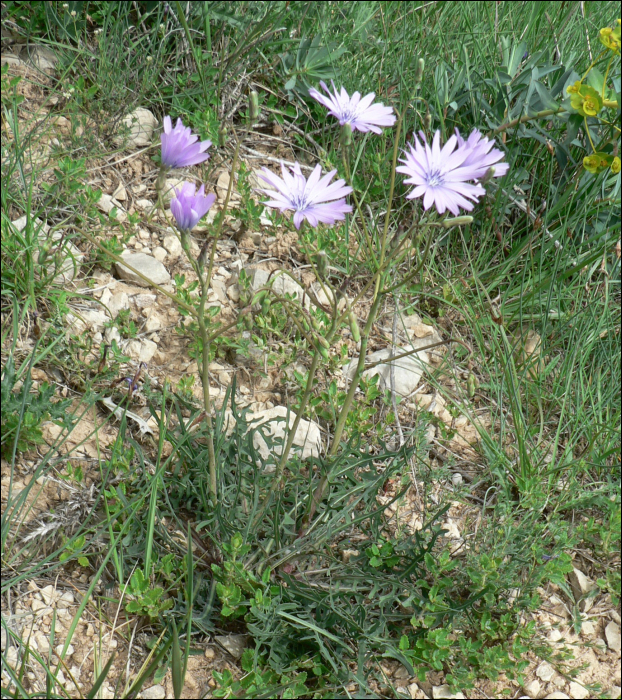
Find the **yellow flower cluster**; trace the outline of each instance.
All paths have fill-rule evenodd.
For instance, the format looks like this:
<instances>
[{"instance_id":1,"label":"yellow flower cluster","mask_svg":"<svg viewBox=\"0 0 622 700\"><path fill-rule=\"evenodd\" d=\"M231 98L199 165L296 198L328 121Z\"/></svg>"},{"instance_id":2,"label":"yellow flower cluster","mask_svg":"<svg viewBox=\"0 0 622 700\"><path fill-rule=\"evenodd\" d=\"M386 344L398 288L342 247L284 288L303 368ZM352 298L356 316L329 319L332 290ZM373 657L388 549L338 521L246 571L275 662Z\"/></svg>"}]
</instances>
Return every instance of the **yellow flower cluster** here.
<instances>
[{"instance_id":1,"label":"yellow flower cluster","mask_svg":"<svg viewBox=\"0 0 622 700\"><path fill-rule=\"evenodd\" d=\"M596 116L603 106L603 101L601 97L595 89L578 81L567 88L567 92L571 94L571 106L582 116L586 116L591 117Z\"/></svg>"},{"instance_id":2,"label":"yellow flower cluster","mask_svg":"<svg viewBox=\"0 0 622 700\"><path fill-rule=\"evenodd\" d=\"M621 19L616 19L616 28L607 27L600 29L600 40L603 45L614 53L620 56L621 48Z\"/></svg>"},{"instance_id":3,"label":"yellow flower cluster","mask_svg":"<svg viewBox=\"0 0 622 700\"><path fill-rule=\"evenodd\" d=\"M608 109L618 109L618 100L611 99L605 84L608 73L615 56L620 56L621 50L621 20L617 18L615 27L605 27L600 30L600 41L606 48L614 54L610 56L605 77L589 81L592 85L583 84L594 66L595 60L590 66L586 74L582 79L567 87L567 91L570 96L570 107L584 118L597 117L604 106ZM586 170L595 175L610 167L612 174L620 174L621 162L619 157L600 151L596 151L590 136L590 142L594 153L583 158L583 165ZM607 52L602 52L597 60L601 58ZM596 84L597 89L591 86ZM598 118L607 123L605 119Z\"/></svg>"}]
</instances>

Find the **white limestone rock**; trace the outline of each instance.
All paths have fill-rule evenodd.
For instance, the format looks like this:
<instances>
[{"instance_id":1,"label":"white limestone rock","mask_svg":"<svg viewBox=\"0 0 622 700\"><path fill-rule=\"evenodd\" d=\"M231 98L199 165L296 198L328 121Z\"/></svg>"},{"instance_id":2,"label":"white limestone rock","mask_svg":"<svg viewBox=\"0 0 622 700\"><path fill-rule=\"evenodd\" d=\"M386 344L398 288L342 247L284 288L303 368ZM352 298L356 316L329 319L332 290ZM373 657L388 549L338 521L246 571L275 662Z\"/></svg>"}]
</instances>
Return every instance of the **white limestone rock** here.
<instances>
[{"instance_id":1,"label":"white limestone rock","mask_svg":"<svg viewBox=\"0 0 622 700\"><path fill-rule=\"evenodd\" d=\"M294 295L300 303L304 300L304 306L307 310L310 305L310 299L304 292L303 287L288 275L281 271L277 271L271 274L265 270L255 267L251 267L246 270L250 280L251 290L253 294L260 289L267 286L271 286L278 295L283 296L287 294Z\"/></svg>"},{"instance_id":2,"label":"white limestone rock","mask_svg":"<svg viewBox=\"0 0 622 700\"><path fill-rule=\"evenodd\" d=\"M391 381L390 377L391 365L395 365L395 393L404 397L408 396L416 389L419 384L426 365L430 362L427 352L420 351L411 355L391 361L383 362L363 372L363 378L368 379L376 375L381 376L378 385L382 391L391 390ZM396 347L394 352L392 348L388 348L369 354L366 359L367 364L388 360L393 355L399 355L410 350L406 347ZM355 374L358 361L357 357L344 367L344 373L352 380Z\"/></svg>"},{"instance_id":3,"label":"white limestone rock","mask_svg":"<svg viewBox=\"0 0 622 700\"><path fill-rule=\"evenodd\" d=\"M153 282L160 285L168 283L171 279L170 275L163 264L155 258L144 253L132 253L127 251L122 254L122 258L129 264L140 272L146 277ZM148 284L140 277L119 262L115 264L117 273L120 279L129 281L140 286L148 286Z\"/></svg>"},{"instance_id":4,"label":"white limestone rock","mask_svg":"<svg viewBox=\"0 0 622 700\"><path fill-rule=\"evenodd\" d=\"M253 445L266 463L265 465L270 471L274 469L276 462L281 455L287 439L286 425L291 429L296 418L296 414L289 410L289 419L287 421L288 409L282 405L250 413L247 419L250 425L248 430L253 430ZM294 440L292 452L300 455L303 460L309 457L319 457L322 445L320 426L315 422L302 419L299 424ZM229 435L234 429L234 419L229 411L226 417L226 429ZM273 442L273 448L269 448L263 434Z\"/></svg>"},{"instance_id":5,"label":"white limestone rock","mask_svg":"<svg viewBox=\"0 0 622 700\"><path fill-rule=\"evenodd\" d=\"M151 111L140 107L123 117L120 124L120 132L114 139L116 145L128 149L139 148L151 145L154 128L158 125L158 121Z\"/></svg>"}]
</instances>

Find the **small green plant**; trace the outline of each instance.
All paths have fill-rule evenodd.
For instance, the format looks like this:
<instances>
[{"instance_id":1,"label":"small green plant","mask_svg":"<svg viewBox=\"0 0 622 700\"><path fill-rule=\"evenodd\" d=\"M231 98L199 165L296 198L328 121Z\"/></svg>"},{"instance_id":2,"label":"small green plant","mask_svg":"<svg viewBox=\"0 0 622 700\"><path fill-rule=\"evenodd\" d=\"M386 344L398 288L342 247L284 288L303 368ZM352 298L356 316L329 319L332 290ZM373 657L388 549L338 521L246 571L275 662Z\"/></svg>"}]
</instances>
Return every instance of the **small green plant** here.
<instances>
[{"instance_id":1,"label":"small green plant","mask_svg":"<svg viewBox=\"0 0 622 700\"><path fill-rule=\"evenodd\" d=\"M68 482L73 482L78 484L82 483L84 479L84 475L83 470L81 465L75 465L68 463L65 469L66 474L59 474L60 478Z\"/></svg>"},{"instance_id":2,"label":"small green plant","mask_svg":"<svg viewBox=\"0 0 622 700\"><path fill-rule=\"evenodd\" d=\"M177 384L177 392L182 398L189 399L193 399L193 388L195 381L195 376L189 374L181 377Z\"/></svg>"},{"instance_id":3,"label":"small green plant","mask_svg":"<svg viewBox=\"0 0 622 700\"><path fill-rule=\"evenodd\" d=\"M346 420L346 435L349 436L365 434L373 428L372 418L378 415L377 400L382 397L382 393L378 387L379 374L368 378L361 378L360 385L362 395L352 408ZM322 390L319 394L308 402L318 417L330 422L335 423L346 400L346 392L338 389L336 381L332 380L326 389ZM306 376L296 371L294 374L301 387L306 384ZM302 395L302 388L297 394Z\"/></svg>"},{"instance_id":4,"label":"small green plant","mask_svg":"<svg viewBox=\"0 0 622 700\"><path fill-rule=\"evenodd\" d=\"M72 540L65 539L64 548L59 557L59 561L62 562L72 558L78 552L84 548L86 541L85 535L81 535ZM77 560L81 567L89 567L89 561L87 557L83 556L79 556Z\"/></svg>"},{"instance_id":5,"label":"small green plant","mask_svg":"<svg viewBox=\"0 0 622 700\"><path fill-rule=\"evenodd\" d=\"M237 212L237 219L242 222L243 231L252 230L258 230L260 223L260 216L264 206L256 202L256 194L250 181L250 176L252 171L242 162L238 172L237 189L241 196L241 204Z\"/></svg>"},{"instance_id":6,"label":"small green plant","mask_svg":"<svg viewBox=\"0 0 622 700\"><path fill-rule=\"evenodd\" d=\"M228 698L242 697L249 698L267 697L271 695L286 698L295 698L307 696L310 691L306 684L308 673L304 671L297 673L285 673L279 674L269 667L264 658L253 650L247 648L242 655L240 664L244 674L240 680L235 680L229 669L222 672L213 671L213 676L219 687L213 693L215 697Z\"/></svg>"},{"instance_id":7,"label":"small green plant","mask_svg":"<svg viewBox=\"0 0 622 700\"><path fill-rule=\"evenodd\" d=\"M400 561L400 556L395 554L395 550L393 544L380 538L378 542L367 548L365 551L366 556L368 557L370 566L377 569L390 570Z\"/></svg>"},{"instance_id":8,"label":"small green plant","mask_svg":"<svg viewBox=\"0 0 622 700\"><path fill-rule=\"evenodd\" d=\"M156 618L163 612L173 607L173 600L170 599L162 600L164 589L158 586L152 588L149 580L145 578L142 570L138 569L133 573L130 581L128 593L134 598L126 603L126 610L131 613L147 615L152 619Z\"/></svg>"},{"instance_id":9,"label":"small green plant","mask_svg":"<svg viewBox=\"0 0 622 700\"><path fill-rule=\"evenodd\" d=\"M253 599L258 596L257 601L260 605L264 603L264 595L261 591L269 584L270 572L267 568L261 579L245 568L243 558L251 550L251 546L243 543L242 537L238 532L232 538L229 544L222 544L224 559L222 565L213 564L212 568L217 582L216 590L222 605L221 614L225 617L234 619L246 613Z\"/></svg>"},{"instance_id":10,"label":"small green plant","mask_svg":"<svg viewBox=\"0 0 622 700\"><path fill-rule=\"evenodd\" d=\"M111 319L104 324L108 328L116 327L118 330L122 338L127 339L135 338L138 332L135 322L131 319L131 309L121 309L118 313L115 319Z\"/></svg>"}]
</instances>

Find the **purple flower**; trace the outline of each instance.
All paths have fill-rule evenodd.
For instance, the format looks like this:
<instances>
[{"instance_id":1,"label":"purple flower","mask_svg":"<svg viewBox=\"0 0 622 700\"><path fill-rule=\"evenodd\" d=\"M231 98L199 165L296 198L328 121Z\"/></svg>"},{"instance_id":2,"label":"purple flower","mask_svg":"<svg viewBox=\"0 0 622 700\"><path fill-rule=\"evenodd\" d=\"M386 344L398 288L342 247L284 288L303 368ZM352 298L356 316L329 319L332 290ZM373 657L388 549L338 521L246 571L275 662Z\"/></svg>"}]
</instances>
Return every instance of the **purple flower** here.
<instances>
[{"instance_id":1,"label":"purple flower","mask_svg":"<svg viewBox=\"0 0 622 700\"><path fill-rule=\"evenodd\" d=\"M179 168L198 164L205 161L209 158L209 154L204 152L213 144L210 140L198 142L198 136L192 135L189 127L184 127L180 118L173 130L170 116L165 116L164 121L164 131L161 135L161 161L163 165L172 168Z\"/></svg>"},{"instance_id":2,"label":"purple flower","mask_svg":"<svg viewBox=\"0 0 622 700\"><path fill-rule=\"evenodd\" d=\"M175 190L175 196L171 201L170 208L176 220L178 227L181 231L190 231L207 212L216 200L216 195L210 194L206 196L204 193L205 186L203 184L197 194L195 194L196 187L193 183L184 182L179 190Z\"/></svg>"},{"instance_id":3,"label":"purple flower","mask_svg":"<svg viewBox=\"0 0 622 700\"><path fill-rule=\"evenodd\" d=\"M476 173L473 178L482 179L490 167L494 166L494 177L500 177L506 174L509 168L509 164L505 163L498 163L504 156L503 151L495 148L491 151L495 142L483 136L479 130L474 129L466 141L461 136L456 128L456 136L458 140L458 148L465 148L471 152L461 167L473 166Z\"/></svg>"},{"instance_id":4,"label":"purple flower","mask_svg":"<svg viewBox=\"0 0 622 700\"><path fill-rule=\"evenodd\" d=\"M321 165L316 165L308 180L302 175L299 164L295 163L290 172L281 164L283 179L264 167L259 177L276 189L258 189L273 198L262 203L267 206L277 208L282 212L292 209L295 213L293 219L298 230L305 218L313 228L320 222L333 225L337 220L344 220L345 214L352 211L352 207L342 198L353 191L350 186L345 186L343 178L328 184L337 171L333 170L321 177Z\"/></svg>"},{"instance_id":5,"label":"purple flower","mask_svg":"<svg viewBox=\"0 0 622 700\"><path fill-rule=\"evenodd\" d=\"M420 132L421 143L414 135L414 144L409 144L410 152L405 152L405 159L399 159L404 165L397 167L396 171L410 175L404 183L416 185L406 197L410 199L423 196L423 206L426 211L434 204L440 215L448 210L455 216L460 215L460 208L470 212L474 206L470 200L477 202L479 197L486 193L480 183L472 183L467 181L482 179L490 167L503 157L503 153L497 149L489 152L494 143L483 137L476 129L465 143L458 132L448 140L441 150L440 145L440 131L437 130L434 136L432 146L428 144L424 133ZM496 165L494 175L498 177L506 173L509 166L504 163Z\"/></svg>"},{"instance_id":6,"label":"purple flower","mask_svg":"<svg viewBox=\"0 0 622 700\"><path fill-rule=\"evenodd\" d=\"M352 129L364 132L371 131L378 134L382 133L380 127L391 127L395 123L396 118L391 107L387 107L382 104L372 104L376 93L370 93L362 98L359 92L355 92L351 98L342 86L339 95L332 80L331 83L335 94L331 93L325 83L321 80L320 85L328 93L329 97L323 95L313 88L309 90L309 95L326 107L342 126L348 122Z\"/></svg>"}]
</instances>

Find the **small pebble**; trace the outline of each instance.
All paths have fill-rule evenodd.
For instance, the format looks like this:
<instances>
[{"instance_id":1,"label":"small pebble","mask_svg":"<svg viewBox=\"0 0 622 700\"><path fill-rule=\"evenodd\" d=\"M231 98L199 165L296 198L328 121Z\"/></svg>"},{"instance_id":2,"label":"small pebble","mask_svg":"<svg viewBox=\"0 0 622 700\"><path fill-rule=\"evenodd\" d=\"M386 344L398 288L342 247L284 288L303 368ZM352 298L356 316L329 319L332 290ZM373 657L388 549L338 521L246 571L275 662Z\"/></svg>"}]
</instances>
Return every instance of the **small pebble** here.
<instances>
[{"instance_id":1,"label":"small pebble","mask_svg":"<svg viewBox=\"0 0 622 700\"><path fill-rule=\"evenodd\" d=\"M589 691L584 687L577 682L571 681L569 684L569 693L570 697L576 700L583 700L589 697Z\"/></svg>"}]
</instances>

